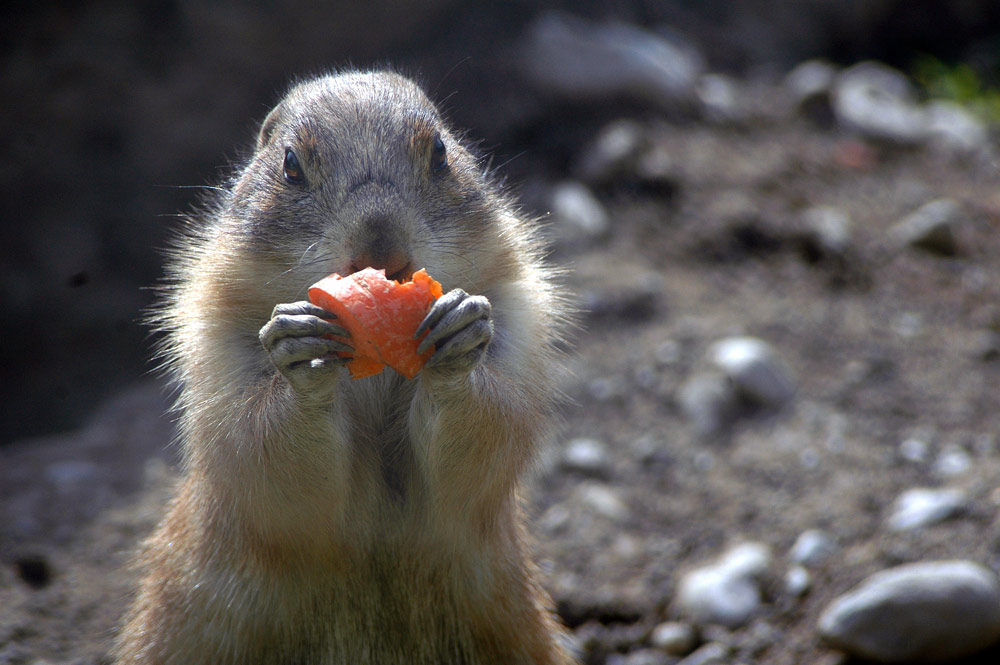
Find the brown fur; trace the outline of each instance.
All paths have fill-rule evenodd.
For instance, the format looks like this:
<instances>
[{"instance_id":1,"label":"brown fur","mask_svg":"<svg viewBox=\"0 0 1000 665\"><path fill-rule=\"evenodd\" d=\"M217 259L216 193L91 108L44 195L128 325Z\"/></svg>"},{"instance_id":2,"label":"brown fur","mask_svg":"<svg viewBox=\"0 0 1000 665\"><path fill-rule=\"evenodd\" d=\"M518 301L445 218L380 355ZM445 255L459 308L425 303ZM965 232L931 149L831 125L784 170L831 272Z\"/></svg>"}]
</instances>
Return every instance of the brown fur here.
<instances>
[{"instance_id":1,"label":"brown fur","mask_svg":"<svg viewBox=\"0 0 1000 665\"><path fill-rule=\"evenodd\" d=\"M551 420L565 306L555 292L535 234L443 123L436 109L412 82L396 74L348 72L299 83L264 121L253 157L174 252L168 289L155 321L166 333L164 361L180 386L178 406L186 480L139 560L145 576L118 638L118 664L273 663L570 663L524 545L516 488ZM331 395L294 392L257 340L275 305L303 299L306 286L334 271L349 271L359 251L405 251L445 285L488 297L492 307L493 339L478 366L462 376L426 371L410 382L391 372L354 382L340 368ZM291 187L281 179L286 147L294 147L310 180L307 189ZM448 173L435 178L425 165L437 130L447 144Z\"/></svg>"}]
</instances>

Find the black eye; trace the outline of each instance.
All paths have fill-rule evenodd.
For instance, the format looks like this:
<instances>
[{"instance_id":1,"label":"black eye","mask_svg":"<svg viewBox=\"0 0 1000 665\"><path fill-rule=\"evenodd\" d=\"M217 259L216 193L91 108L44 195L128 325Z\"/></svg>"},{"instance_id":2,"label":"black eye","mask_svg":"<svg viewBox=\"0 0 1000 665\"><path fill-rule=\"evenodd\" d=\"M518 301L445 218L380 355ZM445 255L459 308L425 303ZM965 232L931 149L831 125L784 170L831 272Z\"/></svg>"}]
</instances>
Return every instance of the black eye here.
<instances>
[{"instance_id":1,"label":"black eye","mask_svg":"<svg viewBox=\"0 0 1000 665\"><path fill-rule=\"evenodd\" d=\"M436 133L435 135L431 153L431 171L435 173L440 172L448 167L448 160L446 147L439 133Z\"/></svg>"},{"instance_id":2,"label":"black eye","mask_svg":"<svg viewBox=\"0 0 1000 665\"><path fill-rule=\"evenodd\" d=\"M285 180L291 184L298 185L304 183L304 176L302 168L296 155L291 149L286 149L283 164L283 171Z\"/></svg>"}]
</instances>

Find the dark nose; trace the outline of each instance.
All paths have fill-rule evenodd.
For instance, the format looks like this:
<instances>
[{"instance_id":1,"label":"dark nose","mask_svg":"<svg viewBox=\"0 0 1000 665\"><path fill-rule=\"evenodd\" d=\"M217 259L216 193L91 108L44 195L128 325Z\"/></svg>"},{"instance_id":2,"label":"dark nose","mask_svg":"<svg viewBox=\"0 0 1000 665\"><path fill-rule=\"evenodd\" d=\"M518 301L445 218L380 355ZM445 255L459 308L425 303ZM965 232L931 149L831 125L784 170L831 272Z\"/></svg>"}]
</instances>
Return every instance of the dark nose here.
<instances>
[{"instance_id":1,"label":"dark nose","mask_svg":"<svg viewBox=\"0 0 1000 665\"><path fill-rule=\"evenodd\" d=\"M384 270L387 278L403 281L409 279L413 272L410 255L399 232L389 220L380 217L365 220L361 226L360 241L354 244L351 258L350 271L354 272L369 267Z\"/></svg>"}]
</instances>

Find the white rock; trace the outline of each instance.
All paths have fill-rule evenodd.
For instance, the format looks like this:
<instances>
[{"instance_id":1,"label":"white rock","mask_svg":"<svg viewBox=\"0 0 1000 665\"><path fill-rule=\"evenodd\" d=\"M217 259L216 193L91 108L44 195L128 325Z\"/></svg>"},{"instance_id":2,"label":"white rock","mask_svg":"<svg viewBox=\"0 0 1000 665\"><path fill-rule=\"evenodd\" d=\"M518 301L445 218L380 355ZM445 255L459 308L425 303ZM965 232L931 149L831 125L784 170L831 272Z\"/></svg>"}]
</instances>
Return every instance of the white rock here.
<instances>
[{"instance_id":1,"label":"white rock","mask_svg":"<svg viewBox=\"0 0 1000 665\"><path fill-rule=\"evenodd\" d=\"M569 441L563 452L563 465L566 469L588 473L600 473L608 469L609 457L607 446L599 440L588 438L576 438Z\"/></svg>"},{"instance_id":2,"label":"white rock","mask_svg":"<svg viewBox=\"0 0 1000 665\"><path fill-rule=\"evenodd\" d=\"M887 527L893 531L908 531L937 523L959 514L967 508L967 496L959 489L939 489L915 488L902 493L895 501L892 512L887 520Z\"/></svg>"},{"instance_id":3,"label":"white rock","mask_svg":"<svg viewBox=\"0 0 1000 665\"><path fill-rule=\"evenodd\" d=\"M721 340L712 345L708 353L709 361L728 376L740 394L752 402L768 407L778 407L789 401L794 395L795 387L788 369L771 346L762 340L752 337L734 337Z\"/></svg>"},{"instance_id":4,"label":"white rock","mask_svg":"<svg viewBox=\"0 0 1000 665\"><path fill-rule=\"evenodd\" d=\"M897 70L877 62L863 62L846 69L838 76L834 85L832 99L835 116L841 125L869 137L905 144L918 144L925 139L927 123L924 111L916 102L914 93L906 76Z\"/></svg>"},{"instance_id":5,"label":"white rock","mask_svg":"<svg viewBox=\"0 0 1000 665\"><path fill-rule=\"evenodd\" d=\"M719 122L739 120L744 113L739 104L739 93L736 82L730 77L720 74L713 73L702 76L697 82L695 92L698 99L702 106L702 111L708 120Z\"/></svg>"},{"instance_id":6,"label":"white rock","mask_svg":"<svg viewBox=\"0 0 1000 665\"><path fill-rule=\"evenodd\" d=\"M601 516L618 521L627 518L630 512L628 507L615 490L609 486L593 482L580 485L577 490L577 495L582 504Z\"/></svg>"},{"instance_id":7,"label":"white rock","mask_svg":"<svg viewBox=\"0 0 1000 665\"><path fill-rule=\"evenodd\" d=\"M790 97L797 111L809 116L830 117L830 99L831 89L839 70L831 63L820 60L809 60L798 65L787 74L783 84Z\"/></svg>"},{"instance_id":8,"label":"white rock","mask_svg":"<svg viewBox=\"0 0 1000 665\"><path fill-rule=\"evenodd\" d=\"M820 564L836 552L838 548L836 543L826 532L816 529L811 529L800 534L789 552L789 558L795 563L805 566L815 566Z\"/></svg>"},{"instance_id":9,"label":"white rock","mask_svg":"<svg viewBox=\"0 0 1000 665\"><path fill-rule=\"evenodd\" d=\"M811 588L812 582L812 578L808 570L804 567L800 565L795 565L787 570L784 580L786 593L791 596L796 597L801 597Z\"/></svg>"},{"instance_id":10,"label":"white rock","mask_svg":"<svg viewBox=\"0 0 1000 665\"><path fill-rule=\"evenodd\" d=\"M807 237L823 254L832 255L843 255L849 248L851 241L851 219L842 209L831 206L815 206L803 211L802 218Z\"/></svg>"},{"instance_id":11,"label":"white rock","mask_svg":"<svg viewBox=\"0 0 1000 665\"><path fill-rule=\"evenodd\" d=\"M948 478L961 475L969 471L972 467L973 461L970 455L965 449L958 445L949 445L942 450L935 462L933 466L933 471L940 476Z\"/></svg>"},{"instance_id":12,"label":"white rock","mask_svg":"<svg viewBox=\"0 0 1000 665\"><path fill-rule=\"evenodd\" d=\"M906 461L914 463L921 463L926 461L928 457L930 447L927 441L916 437L911 437L903 441L899 447L900 456Z\"/></svg>"},{"instance_id":13,"label":"white rock","mask_svg":"<svg viewBox=\"0 0 1000 665\"><path fill-rule=\"evenodd\" d=\"M676 665L723 665L728 662L728 658L730 649L726 645L716 642L710 642L700 647L694 652L687 657L677 663Z\"/></svg>"},{"instance_id":14,"label":"white rock","mask_svg":"<svg viewBox=\"0 0 1000 665\"><path fill-rule=\"evenodd\" d=\"M932 143L960 153L974 153L990 143L989 133L985 125L968 110L955 102L935 100L925 104L926 124L926 133Z\"/></svg>"},{"instance_id":15,"label":"white rock","mask_svg":"<svg viewBox=\"0 0 1000 665\"><path fill-rule=\"evenodd\" d=\"M853 656L889 663L912 662L942 662L977 653L1000 640L1000 583L994 573L977 563L959 560L907 564L874 574L851 591L835 599L824 611L818 622L819 635L828 644Z\"/></svg>"},{"instance_id":16,"label":"white rock","mask_svg":"<svg viewBox=\"0 0 1000 665\"><path fill-rule=\"evenodd\" d=\"M553 215L564 227L563 231L589 239L595 239L605 236L610 230L609 217L604 207L586 186L577 181L567 181L556 186L552 189L550 202Z\"/></svg>"},{"instance_id":17,"label":"white rock","mask_svg":"<svg viewBox=\"0 0 1000 665\"><path fill-rule=\"evenodd\" d=\"M754 614L762 603L760 579L771 564L772 556L767 546L759 543L744 543L733 548L712 564L690 571L679 582L676 600L679 611L697 623L721 625L732 629L744 625Z\"/></svg>"},{"instance_id":18,"label":"white rock","mask_svg":"<svg viewBox=\"0 0 1000 665\"><path fill-rule=\"evenodd\" d=\"M670 655L681 656L690 653L697 643L697 635L694 627L689 624L681 622L665 622L656 626L650 634L650 644Z\"/></svg>"},{"instance_id":19,"label":"white rock","mask_svg":"<svg viewBox=\"0 0 1000 665\"><path fill-rule=\"evenodd\" d=\"M942 198L927 203L891 227L887 232L890 243L897 248L911 246L944 255L954 255L958 249L954 228L964 219L958 203L952 199Z\"/></svg>"},{"instance_id":20,"label":"white rock","mask_svg":"<svg viewBox=\"0 0 1000 665\"><path fill-rule=\"evenodd\" d=\"M632 169L638 157L648 146L648 141L642 127L633 120L622 119L610 123L602 128L594 140L581 151L574 169L575 173L589 184L606 184Z\"/></svg>"}]
</instances>

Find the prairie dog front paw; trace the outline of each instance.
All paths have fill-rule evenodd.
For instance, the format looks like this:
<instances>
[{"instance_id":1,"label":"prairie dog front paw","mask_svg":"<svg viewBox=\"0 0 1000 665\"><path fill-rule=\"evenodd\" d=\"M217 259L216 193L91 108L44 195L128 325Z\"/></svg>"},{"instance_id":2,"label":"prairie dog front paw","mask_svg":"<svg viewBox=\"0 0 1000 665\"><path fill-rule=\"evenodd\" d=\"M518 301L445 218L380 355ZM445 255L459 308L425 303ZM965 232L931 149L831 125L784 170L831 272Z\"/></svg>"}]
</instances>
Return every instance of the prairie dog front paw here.
<instances>
[{"instance_id":1,"label":"prairie dog front paw","mask_svg":"<svg viewBox=\"0 0 1000 665\"><path fill-rule=\"evenodd\" d=\"M345 364L348 358L338 356L336 352L353 352L352 346L342 341L331 339L331 335L346 339L350 336L345 329L326 319L336 319L334 315L306 301L276 305L270 319L260 330L259 338L273 365L297 392L311 392L335 378L335 370Z\"/></svg>"},{"instance_id":2,"label":"prairie dog front paw","mask_svg":"<svg viewBox=\"0 0 1000 665\"><path fill-rule=\"evenodd\" d=\"M418 337L427 331L427 335L418 347L418 353L424 353L433 346L437 349L425 365L425 370L469 373L478 365L492 339L494 330L491 314L491 304L485 296L468 294L459 288L445 294L436 301L414 335Z\"/></svg>"}]
</instances>

